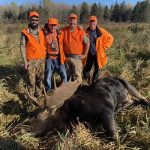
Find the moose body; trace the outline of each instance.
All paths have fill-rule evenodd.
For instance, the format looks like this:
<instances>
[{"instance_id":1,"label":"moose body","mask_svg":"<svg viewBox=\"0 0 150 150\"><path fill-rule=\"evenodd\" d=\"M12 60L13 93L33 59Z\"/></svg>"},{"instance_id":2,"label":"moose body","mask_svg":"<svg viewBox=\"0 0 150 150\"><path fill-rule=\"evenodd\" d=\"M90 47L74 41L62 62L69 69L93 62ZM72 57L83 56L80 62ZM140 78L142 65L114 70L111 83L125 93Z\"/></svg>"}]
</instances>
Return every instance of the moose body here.
<instances>
[{"instance_id":1,"label":"moose body","mask_svg":"<svg viewBox=\"0 0 150 150\"><path fill-rule=\"evenodd\" d=\"M100 123L101 123L104 129L105 129L108 136L112 137L115 135L116 129L116 125L114 117L115 113L127 107L133 103L133 101L129 98L129 94L133 96L138 99L146 105L150 105L149 104L146 100L146 99L141 96L134 87L125 80L124 79L107 77L107 78L100 79L100 80L93 84L88 86L84 86L80 87L72 97L64 102L63 105L54 111L50 110L48 110L48 116L44 119L39 120L41 124L37 126L39 127L34 132L36 136L39 136L44 134L51 129L65 127L65 125L73 121L76 121L77 118L79 118L79 121L84 121L92 123L92 122L96 120Z\"/></svg>"}]
</instances>

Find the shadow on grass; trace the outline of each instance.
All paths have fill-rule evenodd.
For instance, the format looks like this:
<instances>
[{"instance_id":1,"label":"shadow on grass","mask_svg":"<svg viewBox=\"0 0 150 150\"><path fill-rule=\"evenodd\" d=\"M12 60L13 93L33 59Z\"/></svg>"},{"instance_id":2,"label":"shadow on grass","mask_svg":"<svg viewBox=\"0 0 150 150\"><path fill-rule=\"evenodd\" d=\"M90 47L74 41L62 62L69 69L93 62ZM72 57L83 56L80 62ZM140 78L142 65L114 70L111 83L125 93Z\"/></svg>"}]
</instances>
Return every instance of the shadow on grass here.
<instances>
[{"instance_id":1,"label":"shadow on grass","mask_svg":"<svg viewBox=\"0 0 150 150\"><path fill-rule=\"evenodd\" d=\"M150 52L138 52L137 54L137 58L142 59L148 61L146 60L150 60Z\"/></svg>"},{"instance_id":2,"label":"shadow on grass","mask_svg":"<svg viewBox=\"0 0 150 150\"><path fill-rule=\"evenodd\" d=\"M19 81L21 79L19 78L24 78L26 73L26 70L22 69L24 68L20 66L11 66L7 65L9 66L0 66L0 80L6 78L7 77L11 78L16 81Z\"/></svg>"},{"instance_id":3,"label":"shadow on grass","mask_svg":"<svg viewBox=\"0 0 150 150\"><path fill-rule=\"evenodd\" d=\"M27 111L31 104L27 101L24 95L21 91L17 89L19 84L20 80L22 80L26 81L26 71L20 66L0 66L0 80L4 80L2 81L6 83L4 85L8 92L12 93L18 96L19 98L19 100L14 100L14 97L13 97L6 102L3 102L3 103L0 108L0 112L1 112L5 115L19 115L18 119L11 122L10 122L8 126L11 124L12 127L21 122L25 120L30 114L32 113Z\"/></svg>"},{"instance_id":4,"label":"shadow on grass","mask_svg":"<svg viewBox=\"0 0 150 150\"><path fill-rule=\"evenodd\" d=\"M18 102L20 101L9 100L11 101L4 102L0 109L0 110L4 115L15 114L19 114L23 112L23 110L22 105Z\"/></svg>"},{"instance_id":5,"label":"shadow on grass","mask_svg":"<svg viewBox=\"0 0 150 150\"><path fill-rule=\"evenodd\" d=\"M135 59L140 59L145 61L145 62L149 60L150 60L150 52L137 52L137 53L132 55L130 54L126 54L126 56L128 59L133 61L134 63Z\"/></svg>"},{"instance_id":6,"label":"shadow on grass","mask_svg":"<svg viewBox=\"0 0 150 150\"><path fill-rule=\"evenodd\" d=\"M7 89L9 91L13 93L18 95L21 100L23 97L23 95L17 91L17 88L21 79L25 81L27 81L27 77L26 74L27 74L26 70L25 70L20 66L0 66L0 80L3 80L5 82L5 86Z\"/></svg>"},{"instance_id":7,"label":"shadow on grass","mask_svg":"<svg viewBox=\"0 0 150 150\"><path fill-rule=\"evenodd\" d=\"M5 83L5 85L4 85L8 91L9 92L13 93L17 95L18 95L19 99L23 105L24 107L24 103L26 102L25 96L24 98L24 94L17 90L20 80L22 80L26 81L27 78L26 77L27 72L20 66L0 66L0 80L3 80ZM3 107L7 107L8 105L8 109L10 106L10 111L15 107L17 110L16 111L18 110L17 106L19 106L19 102L17 102L13 101L13 99L8 102L6 102L6 106ZM7 109L6 109L7 111L9 110Z\"/></svg>"},{"instance_id":8,"label":"shadow on grass","mask_svg":"<svg viewBox=\"0 0 150 150\"><path fill-rule=\"evenodd\" d=\"M27 149L18 142L11 138L0 138L0 150L25 150Z\"/></svg>"}]
</instances>

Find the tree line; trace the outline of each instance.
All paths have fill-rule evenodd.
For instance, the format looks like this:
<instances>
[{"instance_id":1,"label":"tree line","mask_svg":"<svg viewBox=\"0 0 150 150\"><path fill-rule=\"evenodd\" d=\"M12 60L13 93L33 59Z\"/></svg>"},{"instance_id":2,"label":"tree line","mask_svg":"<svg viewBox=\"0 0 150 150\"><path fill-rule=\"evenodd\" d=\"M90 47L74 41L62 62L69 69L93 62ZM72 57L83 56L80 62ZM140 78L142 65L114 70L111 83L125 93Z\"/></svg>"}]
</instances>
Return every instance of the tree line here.
<instances>
[{"instance_id":1,"label":"tree line","mask_svg":"<svg viewBox=\"0 0 150 150\"><path fill-rule=\"evenodd\" d=\"M39 12L41 20L46 21L48 17L53 17L51 16L58 18L60 22L64 22L67 21L67 17L69 13L74 13L78 14L80 23L87 23L88 19L90 15L95 15L97 16L99 20L111 21L118 22L150 22L150 2L149 0L145 0L141 2L136 2L138 3L134 6L130 5L132 4L127 3L126 4L124 0L121 4L117 2L109 7L107 5L105 6L100 3L95 3L91 5L85 2L79 5L76 5L70 6L66 4L59 4L55 3L51 0L41 0L39 4L23 5L19 6L15 3L11 3L10 5L0 7L1 20L4 21L14 21L14 22L19 20L24 21L28 19L28 13L33 10Z\"/></svg>"}]
</instances>

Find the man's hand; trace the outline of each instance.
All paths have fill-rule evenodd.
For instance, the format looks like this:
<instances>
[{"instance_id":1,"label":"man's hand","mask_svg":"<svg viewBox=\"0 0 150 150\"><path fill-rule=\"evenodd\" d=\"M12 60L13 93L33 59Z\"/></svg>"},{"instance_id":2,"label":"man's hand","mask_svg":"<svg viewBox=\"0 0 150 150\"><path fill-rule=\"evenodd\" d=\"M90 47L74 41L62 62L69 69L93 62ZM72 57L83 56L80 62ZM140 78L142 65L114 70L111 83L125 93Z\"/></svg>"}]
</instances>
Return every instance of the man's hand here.
<instances>
[{"instance_id":1,"label":"man's hand","mask_svg":"<svg viewBox=\"0 0 150 150\"><path fill-rule=\"evenodd\" d=\"M87 55L85 54L81 54L80 57L82 59L86 58Z\"/></svg>"},{"instance_id":2,"label":"man's hand","mask_svg":"<svg viewBox=\"0 0 150 150\"><path fill-rule=\"evenodd\" d=\"M30 63L26 62L24 64L24 69L27 70L29 66L29 64Z\"/></svg>"}]
</instances>

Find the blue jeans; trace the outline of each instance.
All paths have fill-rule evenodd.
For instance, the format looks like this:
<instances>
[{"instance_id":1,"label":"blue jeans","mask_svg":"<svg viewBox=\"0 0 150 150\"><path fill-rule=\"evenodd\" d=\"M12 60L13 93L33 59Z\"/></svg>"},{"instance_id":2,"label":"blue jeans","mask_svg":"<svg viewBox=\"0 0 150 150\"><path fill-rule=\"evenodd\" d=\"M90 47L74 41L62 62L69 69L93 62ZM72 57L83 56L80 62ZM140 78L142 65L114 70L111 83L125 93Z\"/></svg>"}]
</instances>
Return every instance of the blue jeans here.
<instances>
[{"instance_id":1,"label":"blue jeans","mask_svg":"<svg viewBox=\"0 0 150 150\"><path fill-rule=\"evenodd\" d=\"M61 77L61 78L65 84L66 82L67 84L67 75L65 67L65 65L60 63L60 62L59 58L55 59L51 59L47 58L46 61L46 79L45 77L46 81L46 91L48 92L50 91L52 87L52 82L51 84L52 80L52 76L54 72L55 71L59 73Z\"/></svg>"}]
</instances>

